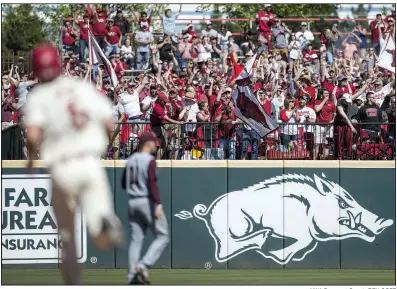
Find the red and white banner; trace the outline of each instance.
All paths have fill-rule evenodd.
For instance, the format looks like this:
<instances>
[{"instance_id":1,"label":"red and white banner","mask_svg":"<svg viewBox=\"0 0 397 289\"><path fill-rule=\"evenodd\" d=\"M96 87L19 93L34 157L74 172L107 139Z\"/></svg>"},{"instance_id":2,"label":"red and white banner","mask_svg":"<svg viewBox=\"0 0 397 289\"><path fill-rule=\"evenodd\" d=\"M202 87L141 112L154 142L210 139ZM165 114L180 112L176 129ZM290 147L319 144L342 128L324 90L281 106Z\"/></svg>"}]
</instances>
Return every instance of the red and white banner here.
<instances>
[{"instance_id":1,"label":"red and white banner","mask_svg":"<svg viewBox=\"0 0 397 289\"><path fill-rule=\"evenodd\" d=\"M90 30L88 31L89 35L89 64L94 66L94 74L96 74L96 70L95 66L98 66L102 64L104 66L104 70L107 75L110 76L113 87L116 87L118 84L117 76L116 75L113 67L111 63L105 55L96 40L95 37Z\"/></svg>"},{"instance_id":2,"label":"red and white banner","mask_svg":"<svg viewBox=\"0 0 397 289\"><path fill-rule=\"evenodd\" d=\"M259 134L262 138L269 134L279 127L277 124L270 116L266 114L261 105L255 96L252 92L249 86L251 82L250 77L253 71L253 65L256 58L256 53L246 64L244 68L236 79L237 88L233 92L232 96L235 104L235 112L237 117L245 122L249 126Z\"/></svg>"},{"instance_id":3,"label":"red and white banner","mask_svg":"<svg viewBox=\"0 0 397 289\"><path fill-rule=\"evenodd\" d=\"M381 36L380 38L380 52L379 59L377 65L382 68L385 69L389 70L391 72L395 73L396 65L396 59L395 50L396 48L394 38L389 34L385 40Z\"/></svg>"}]
</instances>

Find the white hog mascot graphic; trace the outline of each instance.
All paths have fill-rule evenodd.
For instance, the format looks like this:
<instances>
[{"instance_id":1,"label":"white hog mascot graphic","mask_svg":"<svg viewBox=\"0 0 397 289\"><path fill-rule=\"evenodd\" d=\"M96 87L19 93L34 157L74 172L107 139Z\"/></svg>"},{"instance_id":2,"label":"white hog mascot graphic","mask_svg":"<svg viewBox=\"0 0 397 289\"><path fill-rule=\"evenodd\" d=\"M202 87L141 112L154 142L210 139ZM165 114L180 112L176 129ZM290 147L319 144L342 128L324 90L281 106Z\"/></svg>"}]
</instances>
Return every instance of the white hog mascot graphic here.
<instances>
[{"instance_id":1,"label":"white hog mascot graphic","mask_svg":"<svg viewBox=\"0 0 397 289\"><path fill-rule=\"evenodd\" d=\"M174 216L184 220L195 217L204 221L215 243L215 257L218 262L224 262L249 250L254 250L265 258L269 258L282 265L291 261L302 261L306 255L315 250L317 243L332 240L341 240L349 238L360 238L368 242L373 242L376 236L393 224L393 220L381 218L362 207L358 203L347 191L334 182L326 180L324 174L320 177L314 174L313 178L308 176L295 174L287 174L269 179L239 191L230 192L219 197L207 207L200 203L193 208L193 215L187 211L182 211ZM268 250L262 248L268 238L285 239L285 247Z\"/></svg>"}]
</instances>

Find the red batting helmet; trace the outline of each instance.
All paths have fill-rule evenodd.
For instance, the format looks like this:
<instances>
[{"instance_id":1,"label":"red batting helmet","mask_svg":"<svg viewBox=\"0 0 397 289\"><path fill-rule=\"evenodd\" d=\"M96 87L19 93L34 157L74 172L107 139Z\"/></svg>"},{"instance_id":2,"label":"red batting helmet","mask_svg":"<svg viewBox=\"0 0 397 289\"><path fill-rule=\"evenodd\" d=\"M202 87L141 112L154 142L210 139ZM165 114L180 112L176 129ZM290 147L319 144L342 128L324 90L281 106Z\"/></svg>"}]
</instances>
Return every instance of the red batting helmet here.
<instances>
[{"instance_id":1,"label":"red batting helmet","mask_svg":"<svg viewBox=\"0 0 397 289\"><path fill-rule=\"evenodd\" d=\"M47 42L46 44L42 44L33 49L32 54L32 66L34 75L41 81L46 82L51 81L59 76L62 72L62 66L60 57L57 48Z\"/></svg>"}]
</instances>

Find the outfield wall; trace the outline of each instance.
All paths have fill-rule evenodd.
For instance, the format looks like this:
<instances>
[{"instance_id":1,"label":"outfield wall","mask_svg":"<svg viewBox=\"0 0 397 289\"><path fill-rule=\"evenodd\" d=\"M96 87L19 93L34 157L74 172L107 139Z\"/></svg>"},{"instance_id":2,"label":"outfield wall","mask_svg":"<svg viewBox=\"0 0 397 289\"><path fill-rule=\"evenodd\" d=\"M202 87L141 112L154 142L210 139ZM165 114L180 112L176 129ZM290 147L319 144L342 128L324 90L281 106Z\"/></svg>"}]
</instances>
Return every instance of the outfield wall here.
<instances>
[{"instance_id":1,"label":"outfield wall","mask_svg":"<svg viewBox=\"0 0 397 289\"><path fill-rule=\"evenodd\" d=\"M169 225L171 243L154 267L158 268L325 268L354 268L395 269L395 193L395 161L242 161L158 161L160 193ZM36 267L55 268L59 266L60 242L50 203L51 182L42 162L35 162L34 175L26 175L26 161L2 161L2 262L5 267ZM79 261L89 268L127 268L127 249L111 249L103 252L95 248L88 236L83 217L76 216L76 227ZM119 184L125 161L102 161L108 175L114 198L115 208L128 233L127 196ZM153 238L149 231L148 241Z\"/></svg>"}]
</instances>

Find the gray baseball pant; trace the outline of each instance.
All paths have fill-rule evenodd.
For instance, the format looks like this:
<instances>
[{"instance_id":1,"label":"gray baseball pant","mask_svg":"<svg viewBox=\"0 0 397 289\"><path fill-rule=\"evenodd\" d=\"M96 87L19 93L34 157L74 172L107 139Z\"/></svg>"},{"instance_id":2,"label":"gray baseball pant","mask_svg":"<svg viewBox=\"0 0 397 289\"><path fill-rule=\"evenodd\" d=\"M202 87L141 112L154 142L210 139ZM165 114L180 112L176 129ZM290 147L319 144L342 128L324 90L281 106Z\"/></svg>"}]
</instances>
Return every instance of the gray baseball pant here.
<instances>
[{"instance_id":1,"label":"gray baseball pant","mask_svg":"<svg viewBox=\"0 0 397 289\"><path fill-rule=\"evenodd\" d=\"M143 269L152 267L159 258L169 242L168 225L167 221L164 215L159 219L155 219L154 212L155 204L147 198L143 197L141 198L133 198L129 200L129 214L130 236L130 242L128 256L129 260L128 277L128 282L134 279L136 272L136 267L138 266ZM148 226L152 231L155 237L155 238L149 247L145 255L139 260L141 253L143 243Z\"/></svg>"}]
</instances>

